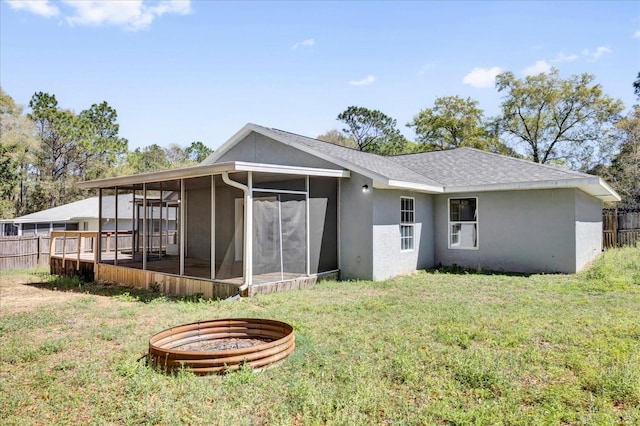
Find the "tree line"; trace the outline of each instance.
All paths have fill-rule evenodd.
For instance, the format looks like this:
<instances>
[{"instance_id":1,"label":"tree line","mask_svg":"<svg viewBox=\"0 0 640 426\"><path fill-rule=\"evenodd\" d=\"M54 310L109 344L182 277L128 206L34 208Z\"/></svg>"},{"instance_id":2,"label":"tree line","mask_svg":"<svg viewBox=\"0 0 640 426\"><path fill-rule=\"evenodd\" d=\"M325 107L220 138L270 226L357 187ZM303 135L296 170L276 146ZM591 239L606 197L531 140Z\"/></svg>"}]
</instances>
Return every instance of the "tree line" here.
<instances>
[{"instance_id":1,"label":"tree line","mask_svg":"<svg viewBox=\"0 0 640 426\"><path fill-rule=\"evenodd\" d=\"M195 165L205 159L212 151L200 141L196 141L185 147L175 144L165 148L155 144L132 151L128 149L128 140L120 136L116 110L105 102L94 104L89 108L78 113L62 108L53 94L39 92L35 93L28 104L30 110L28 114L0 87L0 218L11 218L75 201L91 195L91 191L79 190L75 184L80 181L155 171Z\"/></svg>"},{"instance_id":2,"label":"tree line","mask_svg":"<svg viewBox=\"0 0 640 426\"><path fill-rule=\"evenodd\" d=\"M415 139L411 142L400 131L396 120L377 110L352 105L336 117L344 128L327 131L318 139L385 156L464 147L469 147L599 175L606 179L622 197L625 204L640 204L640 105L635 105L625 116L623 103L606 95L590 74L575 75L563 80L555 68L549 72L518 79L509 71L496 76L496 89L503 94L499 116L487 117L475 99L447 96L435 99L433 106L421 110L406 125L414 131ZM75 201L90 195L91 191L79 190L75 184L79 181L149 172L195 165L204 159L213 151L198 140L184 147L174 143L165 148L155 144L129 151L128 141L120 136L116 110L104 101L78 113L60 107L54 95L37 91L31 99L28 113L0 88L0 218L10 218ZM640 72L632 84L636 97L640 101Z\"/></svg>"},{"instance_id":3,"label":"tree line","mask_svg":"<svg viewBox=\"0 0 640 426\"><path fill-rule=\"evenodd\" d=\"M625 204L640 204L640 105L635 105L628 114L622 115L624 108L622 101L614 99L604 93L600 85L594 83L594 76L588 73L561 78L557 69L520 79L509 71L496 76L496 89L503 94L498 117L487 117L476 100L455 96L446 96L435 99L433 106L422 110L405 125L415 131L415 141L408 141L400 131L395 120L380 111L352 105L336 117L344 126L341 130L334 129L317 137L322 140L381 155L397 155L465 147L469 147L505 155L523 158L543 164L551 164L598 175L606 179L622 197ZM636 95L640 101L640 72L632 85Z\"/></svg>"}]
</instances>

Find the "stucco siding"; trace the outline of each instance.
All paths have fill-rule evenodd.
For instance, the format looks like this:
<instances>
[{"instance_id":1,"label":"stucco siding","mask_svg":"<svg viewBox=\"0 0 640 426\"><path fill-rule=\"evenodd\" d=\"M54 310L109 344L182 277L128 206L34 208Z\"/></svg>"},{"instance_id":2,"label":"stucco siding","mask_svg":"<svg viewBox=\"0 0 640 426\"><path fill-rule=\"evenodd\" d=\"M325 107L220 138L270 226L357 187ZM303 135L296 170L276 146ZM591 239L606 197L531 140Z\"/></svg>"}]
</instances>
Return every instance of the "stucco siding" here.
<instances>
[{"instance_id":1,"label":"stucco siding","mask_svg":"<svg viewBox=\"0 0 640 426\"><path fill-rule=\"evenodd\" d=\"M371 189L373 185L372 180L353 172L350 179L340 179L339 215L340 219L340 260L339 265L341 279L373 279L373 249L372 245L373 215L373 191L363 193L362 186L366 184Z\"/></svg>"},{"instance_id":2,"label":"stucco siding","mask_svg":"<svg viewBox=\"0 0 640 426\"><path fill-rule=\"evenodd\" d=\"M597 257L602 252L602 240L603 236L602 223L602 203L597 199L579 190L575 190L575 210L576 220L575 224L576 244L576 271L580 270Z\"/></svg>"},{"instance_id":3,"label":"stucco siding","mask_svg":"<svg viewBox=\"0 0 640 426\"><path fill-rule=\"evenodd\" d=\"M393 190L373 190L373 280L383 280L395 276L412 272L418 269L428 268L434 266L433 223L433 204L431 195ZM410 250L401 250L400 225L401 214L400 216L401 197L409 197L414 198L415 219L414 230L414 248Z\"/></svg>"},{"instance_id":4,"label":"stucco siding","mask_svg":"<svg viewBox=\"0 0 640 426\"><path fill-rule=\"evenodd\" d=\"M337 165L321 159L257 133L253 132L247 136L222 155L216 162L219 163L231 161L239 161L294 166L337 169L341 169Z\"/></svg>"},{"instance_id":5,"label":"stucco siding","mask_svg":"<svg viewBox=\"0 0 640 426\"><path fill-rule=\"evenodd\" d=\"M435 264L451 265L456 264L467 268L521 272L558 272L571 273L576 271L576 262L575 189L555 189L551 190L537 190L436 195L435 214ZM453 249L448 246L449 237L448 222L448 198L464 198L467 197L478 197L478 249Z\"/></svg>"}]
</instances>

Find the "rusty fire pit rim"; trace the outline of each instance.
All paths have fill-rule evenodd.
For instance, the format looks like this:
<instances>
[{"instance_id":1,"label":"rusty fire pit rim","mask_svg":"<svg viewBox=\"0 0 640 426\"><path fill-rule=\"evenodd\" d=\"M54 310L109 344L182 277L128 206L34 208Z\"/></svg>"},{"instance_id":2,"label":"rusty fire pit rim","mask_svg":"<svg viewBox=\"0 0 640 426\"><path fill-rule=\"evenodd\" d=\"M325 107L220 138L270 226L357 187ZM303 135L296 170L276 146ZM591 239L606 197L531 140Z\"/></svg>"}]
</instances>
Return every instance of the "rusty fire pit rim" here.
<instances>
[{"instance_id":1,"label":"rusty fire pit rim","mask_svg":"<svg viewBox=\"0 0 640 426\"><path fill-rule=\"evenodd\" d=\"M259 352L273 347L282 345L294 338L294 327L283 321L261 318L239 317L237 318L222 318L210 320L199 321L177 325L166 329L154 334L149 341L149 350L173 355L196 356L204 354L216 354L217 357L240 355L249 352ZM171 335L170 331L185 327L187 332L199 329L197 328L188 329L193 326L217 324L224 327L226 321L231 328L233 322L238 322L239 324L246 323L254 324L258 325L263 324L269 324L283 328L283 334L280 338L251 346L250 348L234 349L228 349L209 351L180 350L167 348L155 344L161 334L163 339Z\"/></svg>"}]
</instances>

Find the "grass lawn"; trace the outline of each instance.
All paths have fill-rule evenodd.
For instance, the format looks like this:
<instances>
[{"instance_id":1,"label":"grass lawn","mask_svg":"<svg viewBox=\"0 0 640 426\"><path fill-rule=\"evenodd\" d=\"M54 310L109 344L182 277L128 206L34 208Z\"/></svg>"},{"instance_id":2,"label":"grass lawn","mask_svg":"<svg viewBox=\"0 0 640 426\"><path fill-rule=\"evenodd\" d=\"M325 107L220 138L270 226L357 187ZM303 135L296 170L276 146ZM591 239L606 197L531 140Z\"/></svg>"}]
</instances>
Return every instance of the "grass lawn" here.
<instances>
[{"instance_id":1,"label":"grass lawn","mask_svg":"<svg viewBox=\"0 0 640 426\"><path fill-rule=\"evenodd\" d=\"M589 270L577 275L498 275L452 270L428 271L384 282L322 282L311 289L229 301L175 300L156 293L87 284L51 277L45 271L20 271L0 274L0 424L220 424L224 425L407 424L524 424L640 424L640 247L609 251ZM292 323L296 333L296 351L280 366L256 374L247 369L224 376L196 377L186 372L168 376L145 366L144 358L150 336L177 324L216 318L244 316L272 318Z\"/></svg>"}]
</instances>

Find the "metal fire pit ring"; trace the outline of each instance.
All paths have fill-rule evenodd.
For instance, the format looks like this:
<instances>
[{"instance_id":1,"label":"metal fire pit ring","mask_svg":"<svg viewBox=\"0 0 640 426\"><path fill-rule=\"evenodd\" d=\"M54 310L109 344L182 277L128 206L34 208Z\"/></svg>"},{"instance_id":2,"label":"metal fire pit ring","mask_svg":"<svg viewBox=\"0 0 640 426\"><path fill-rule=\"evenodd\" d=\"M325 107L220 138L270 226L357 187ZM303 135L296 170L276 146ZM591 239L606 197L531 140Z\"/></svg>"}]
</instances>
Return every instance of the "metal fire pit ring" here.
<instances>
[{"instance_id":1,"label":"metal fire pit ring","mask_svg":"<svg viewBox=\"0 0 640 426\"><path fill-rule=\"evenodd\" d=\"M233 318L231 319L219 319L180 325L155 334L149 341L149 360L151 364L167 372L171 372L180 369L187 369L197 375L220 374L239 369L243 363L255 369L266 368L282 361L292 353L295 347L294 327L286 323L274 320L254 318Z\"/></svg>"}]
</instances>

